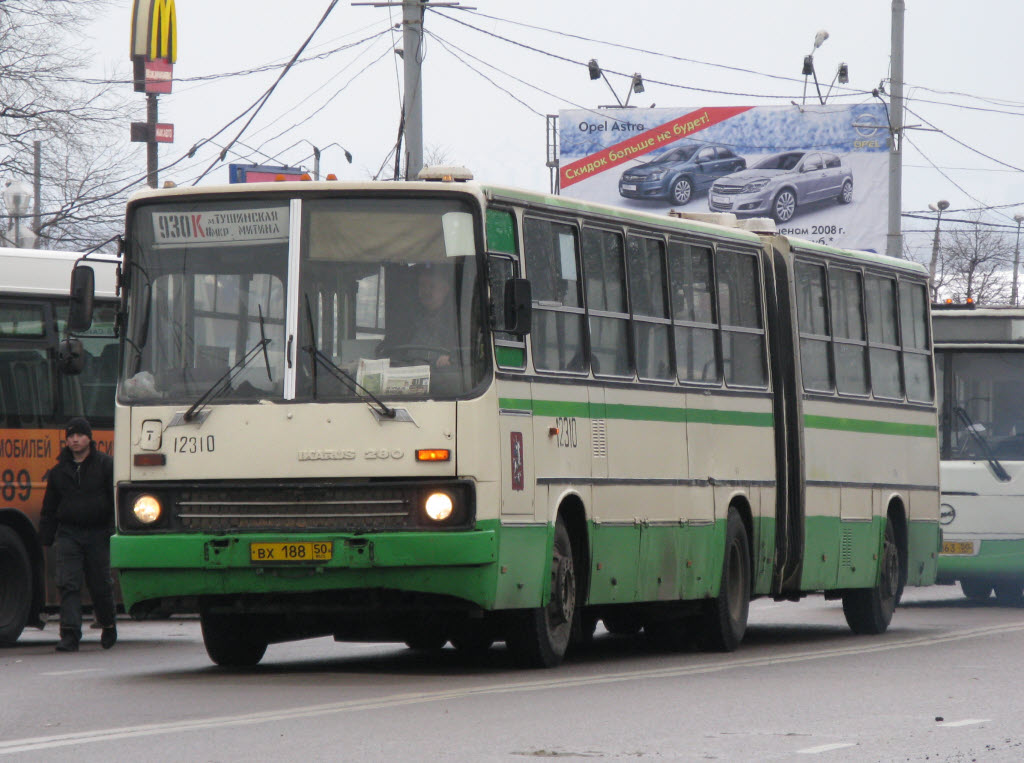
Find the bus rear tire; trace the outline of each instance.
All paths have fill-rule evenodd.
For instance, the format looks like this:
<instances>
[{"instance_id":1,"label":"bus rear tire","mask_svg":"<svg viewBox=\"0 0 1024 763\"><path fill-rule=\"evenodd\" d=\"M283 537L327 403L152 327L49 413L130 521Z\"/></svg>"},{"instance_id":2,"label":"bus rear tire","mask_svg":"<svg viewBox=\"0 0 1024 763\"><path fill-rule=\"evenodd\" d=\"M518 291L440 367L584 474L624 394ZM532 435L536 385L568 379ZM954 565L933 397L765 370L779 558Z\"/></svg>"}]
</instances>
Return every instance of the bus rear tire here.
<instances>
[{"instance_id":1,"label":"bus rear tire","mask_svg":"<svg viewBox=\"0 0 1024 763\"><path fill-rule=\"evenodd\" d=\"M571 637L573 620L577 613L578 576L576 572L571 540L563 520L559 518L556 522L552 553L551 576L551 596L547 606L512 613L506 637L506 644L516 661L525 667L548 668L557 666L562 662Z\"/></svg>"},{"instance_id":2,"label":"bus rear tire","mask_svg":"<svg viewBox=\"0 0 1024 763\"><path fill-rule=\"evenodd\" d=\"M202 634L205 648L211 660L220 667L249 667L257 665L264 655L268 645L266 638L262 636L259 628L246 615L213 613L204 611L200 616Z\"/></svg>"},{"instance_id":3,"label":"bus rear tire","mask_svg":"<svg viewBox=\"0 0 1024 763\"><path fill-rule=\"evenodd\" d=\"M901 574L899 556L891 517L886 523L881 564L881 571L878 585L869 589L855 589L845 592L842 597L844 615L849 626L854 633L865 635L877 635L885 632L890 624L896 605L897 595Z\"/></svg>"},{"instance_id":4,"label":"bus rear tire","mask_svg":"<svg viewBox=\"0 0 1024 763\"><path fill-rule=\"evenodd\" d=\"M751 592L751 576L750 545L746 528L737 510L730 507L727 520L725 552L718 596L710 602L700 622L701 644L706 650L728 652L736 650L741 642L746 630Z\"/></svg>"},{"instance_id":5,"label":"bus rear tire","mask_svg":"<svg viewBox=\"0 0 1024 763\"><path fill-rule=\"evenodd\" d=\"M960 580L959 583L964 596L971 601L984 602L990 598L993 588L992 584L988 582L973 580Z\"/></svg>"},{"instance_id":6,"label":"bus rear tire","mask_svg":"<svg viewBox=\"0 0 1024 763\"><path fill-rule=\"evenodd\" d=\"M32 570L29 555L20 537L10 527L0 526L0 644L8 645L16 642L27 624L32 598Z\"/></svg>"}]
</instances>

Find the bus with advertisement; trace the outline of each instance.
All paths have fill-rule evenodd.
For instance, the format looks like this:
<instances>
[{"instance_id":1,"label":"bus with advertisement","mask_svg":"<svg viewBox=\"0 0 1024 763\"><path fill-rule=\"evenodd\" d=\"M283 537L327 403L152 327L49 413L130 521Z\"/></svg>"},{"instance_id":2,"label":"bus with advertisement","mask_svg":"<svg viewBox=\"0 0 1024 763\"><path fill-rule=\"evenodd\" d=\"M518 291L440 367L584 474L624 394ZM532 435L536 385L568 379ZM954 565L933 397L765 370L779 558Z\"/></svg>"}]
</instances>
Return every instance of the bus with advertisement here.
<instances>
[{"instance_id":1,"label":"bus with advertisement","mask_svg":"<svg viewBox=\"0 0 1024 763\"><path fill-rule=\"evenodd\" d=\"M940 414L940 431L943 549L939 559L938 583L958 583L968 600L989 601L994 592L996 602L1014 607L1024 603L1024 513L1021 509L1021 483L1024 479L1024 307L957 305L935 305L933 315L935 356Z\"/></svg>"},{"instance_id":2,"label":"bus with advertisement","mask_svg":"<svg viewBox=\"0 0 1024 763\"><path fill-rule=\"evenodd\" d=\"M903 586L933 583L940 541L936 417L926 272L918 264L786 238L726 214L703 219L651 214L474 182L452 170L434 168L417 181L386 183L290 182L140 191L128 201L123 276L123 356L115 416L118 529L111 551L127 610L199 613L206 652L219 665L256 665L270 644L307 637L404 642L414 648L480 652L501 641L523 666L557 666L571 644L585 643L601 620L611 632L638 632L671 649L694 640L711 649L733 650L743 638L751 599L797 600L816 591L840 601L855 633L885 632Z\"/></svg>"},{"instance_id":3,"label":"bus with advertisement","mask_svg":"<svg viewBox=\"0 0 1024 763\"><path fill-rule=\"evenodd\" d=\"M110 453L113 442L113 417L118 345L113 332L117 308L114 267L109 264L98 266L92 326L78 334L67 345L68 289L74 264L83 256L79 253L0 247L0 643L14 643L26 626L43 627L42 612L57 604L53 555L43 553L36 531L49 469L54 465L62 445L62 427L71 417L84 415L91 421L97 446ZM68 370L69 361L82 367Z\"/></svg>"}]
</instances>

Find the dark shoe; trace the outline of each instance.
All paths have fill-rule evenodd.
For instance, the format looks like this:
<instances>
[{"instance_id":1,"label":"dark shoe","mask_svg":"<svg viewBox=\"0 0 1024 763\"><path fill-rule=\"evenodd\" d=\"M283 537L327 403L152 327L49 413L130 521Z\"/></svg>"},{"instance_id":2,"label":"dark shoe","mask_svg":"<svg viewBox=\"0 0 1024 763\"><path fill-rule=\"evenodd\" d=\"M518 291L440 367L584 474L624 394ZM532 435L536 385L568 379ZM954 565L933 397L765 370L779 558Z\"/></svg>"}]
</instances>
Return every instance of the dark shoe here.
<instances>
[{"instance_id":1,"label":"dark shoe","mask_svg":"<svg viewBox=\"0 0 1024 763\"><path fill-rule=\"evenodd\" d=\"M109 649L113 647L117 640L117 632L116 625L102 628L102 632L100 642L103 649Z\"/></svg>"},{"instance_id":2,"label":"dark shoe","mask_svg":"<svg viewBox=\"0 0 1024 763\"><path fill-rule=\"evenodd\" d=\"M79 648L79 637L72 631L62 631L60 641L56 647L56 651L61 652L77 652Z\"/></svg>"}]
</instances>

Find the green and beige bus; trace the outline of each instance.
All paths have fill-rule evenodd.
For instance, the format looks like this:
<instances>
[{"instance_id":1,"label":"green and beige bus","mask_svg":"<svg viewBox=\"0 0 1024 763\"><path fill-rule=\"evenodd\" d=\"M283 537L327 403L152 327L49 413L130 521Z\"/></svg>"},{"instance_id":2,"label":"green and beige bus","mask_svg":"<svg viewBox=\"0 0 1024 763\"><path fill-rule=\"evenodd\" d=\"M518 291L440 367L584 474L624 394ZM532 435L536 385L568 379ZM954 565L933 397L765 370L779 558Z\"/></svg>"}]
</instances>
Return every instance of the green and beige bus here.
<instances>
[{"instance_id":1,"label":"green and beige bus","mask_svg":"<svg viewBox=\"0 0 1024 763\"><path fill-rule=\"evenodd\" d=\"M600 619L611 632L645 631L656 643L733 650L743 638L752 597L796 600L815 591L839 600L854 632L879 633L887 629L903 585L932 584L940 545L936 419L926 274L917 264L868 253L847 252L741 228L730 214L708 221L650 214L476 183L439 172L439 179L389 183L294 182L141 191L129 201L123 266L125 326L115 425L118 529L111 548L128 609L199 613L207 653L219 665L255 665L272 643L308 637L405 642L413 648L481 651L500 641L524 665L558 665L570 644L588 640ZM441 299L426 300L423 283L441 279Z\"/></svg>"},{"instance_id":2,"label":"green and beige bus","mask_svg":"<svg viewBox=\"0 0 1024 763\"><path fill-rule=\"evenodd\" d=\"M1024 514L1019 483L1024 475L1024 308L1005 306L976 307L972 305L938 305L933 314L935 356L940 414L940 479L942 498L943 549L939 559L937 583L959 583L966 598L988 602L994 590L996 602L1015 607L1024 603Z\"/></svg>"}]
</instances>

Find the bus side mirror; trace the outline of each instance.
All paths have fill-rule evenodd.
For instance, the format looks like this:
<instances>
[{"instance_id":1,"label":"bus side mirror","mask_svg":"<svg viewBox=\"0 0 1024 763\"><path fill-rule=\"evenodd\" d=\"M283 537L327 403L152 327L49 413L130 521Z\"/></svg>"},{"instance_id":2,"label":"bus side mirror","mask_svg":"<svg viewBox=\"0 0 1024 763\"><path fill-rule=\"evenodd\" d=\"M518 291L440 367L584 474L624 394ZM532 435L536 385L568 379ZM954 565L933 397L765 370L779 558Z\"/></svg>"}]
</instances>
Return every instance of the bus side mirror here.
<instances>
[{"instance_id":1,"label":"bus side mirror","mask_svg":"<svg viewBox=\"0 0 1024 763\"><path fill-rule=\"evenodd\" d=\"M520 336L524 336L530 333L532 312L531 287L529 280L522 278L513 278L505 282L504 302L505 312L504 319L506 332Z\"/></svg>"},{"instance_id":2,"label":"bus side mirror","mask_svg":"<svg viewBox=\"0 0 1024 763\"><path fill-rule=\"evenodd\" d=\"M93 305L95 289L95 275L91 266L77 265L72 270L70 293L70 303L68 319L68 330L73 333L82 333L89 330L92 324Z\"/></svg>"},{"instance_id":3,"label":"bus side mirror","mask_svg":"<svg viewBox=\"0 0 1024 763\"><path fill-rule=\"evenodd\" d=\"M85 360L85 356L82 341L71 338L61 341L58 347L57 354L58 366L61 373L71 376L80 374L84 370Z\"/></svg>"}]
</instances>

